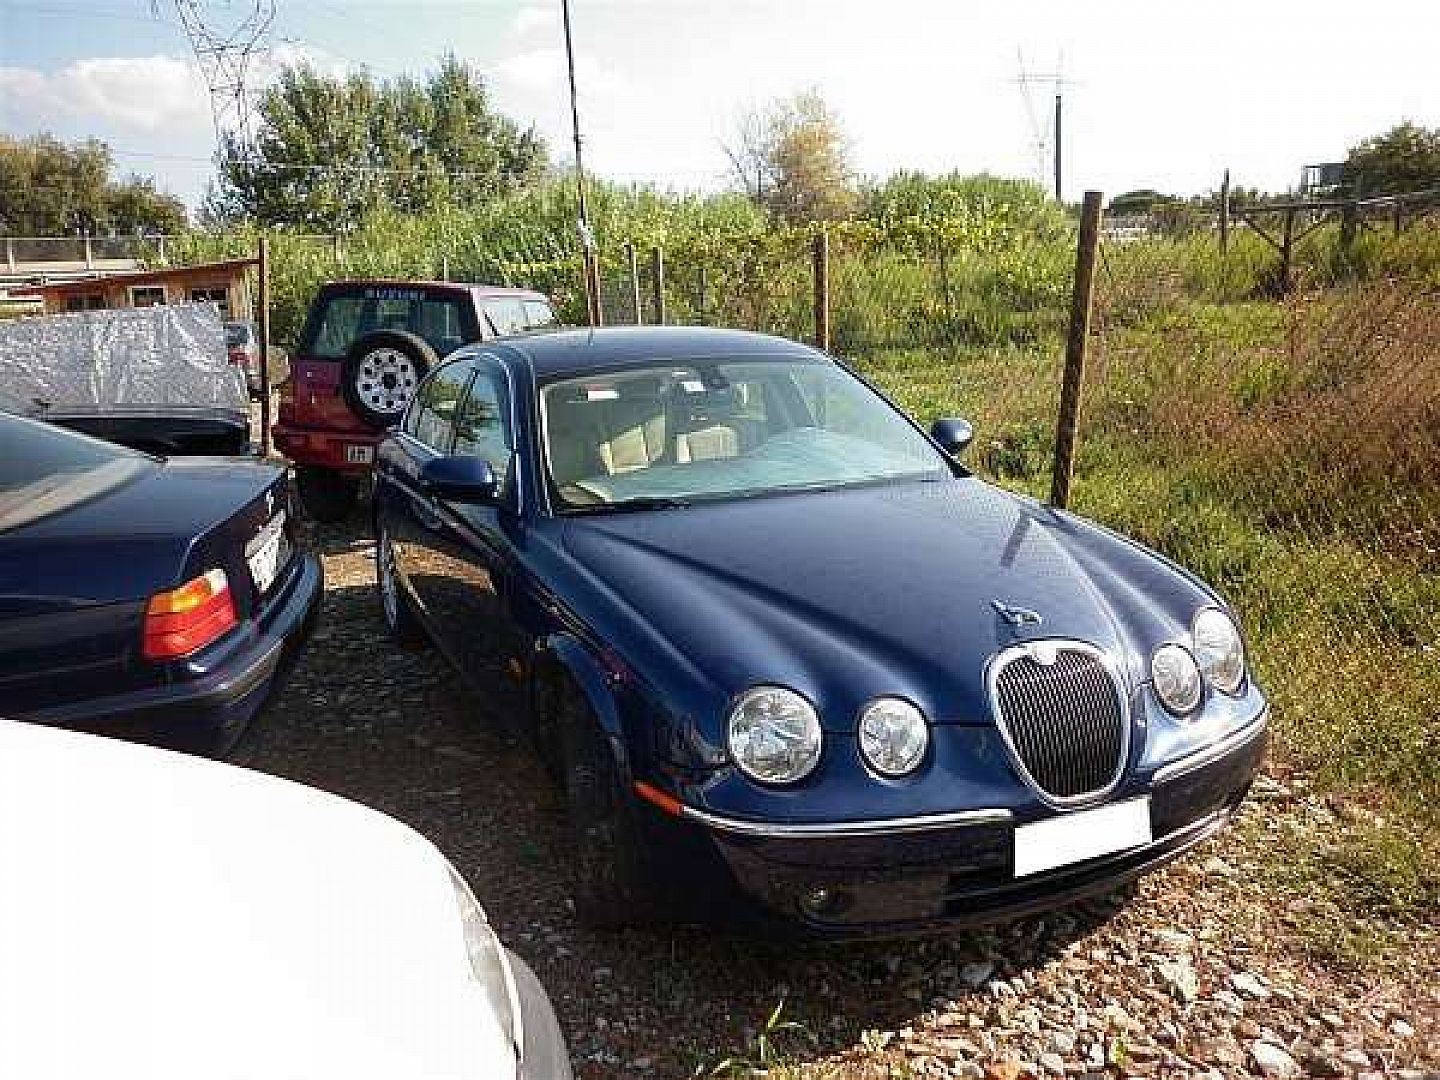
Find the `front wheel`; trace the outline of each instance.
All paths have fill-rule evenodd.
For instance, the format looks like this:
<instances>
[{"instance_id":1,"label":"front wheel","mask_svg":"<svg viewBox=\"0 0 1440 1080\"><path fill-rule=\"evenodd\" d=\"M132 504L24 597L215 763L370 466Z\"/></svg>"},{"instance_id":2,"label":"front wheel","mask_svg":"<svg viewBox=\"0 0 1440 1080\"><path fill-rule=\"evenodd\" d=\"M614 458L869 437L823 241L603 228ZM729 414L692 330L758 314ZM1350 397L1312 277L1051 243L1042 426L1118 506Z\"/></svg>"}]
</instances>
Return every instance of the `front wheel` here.
<instances>
[{"instance_id":1,"label":"front wheel","mask_svg":"<svg viewBox=\"0 0 1440 1080\"><path fill-rule=\"evenodd\" d=\"M351 514L358 499L358 485L344 474L335 470L311 466L300 466L295 470L296 489L302 505L308 514L318 522L329 524L341 522Z\"/></svg>"},{"instance_id":2,"label":"front wheel","mask_svg":"<svg viewBox=\"0 0 1440 1080\"><path fill-rule=\"evenodd\" d=\"M567 696L566 715L562 718L566 793L570 821L576 850L571 861L571 892L577 917L584 923L598 928L616 928L654 920L658 914L656 899L644 871L631 798L622 788L614 755L590 708L573 689Z\"/></svg>"}]
</instances>

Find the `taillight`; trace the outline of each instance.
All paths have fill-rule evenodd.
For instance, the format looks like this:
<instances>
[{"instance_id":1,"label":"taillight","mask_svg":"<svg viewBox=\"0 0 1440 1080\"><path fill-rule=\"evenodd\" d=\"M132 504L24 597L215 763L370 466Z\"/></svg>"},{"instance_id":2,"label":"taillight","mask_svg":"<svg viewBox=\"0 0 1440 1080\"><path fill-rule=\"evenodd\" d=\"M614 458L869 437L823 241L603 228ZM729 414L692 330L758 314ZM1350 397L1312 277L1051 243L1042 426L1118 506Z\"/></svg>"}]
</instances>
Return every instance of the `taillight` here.
<instances>
[{"instance_id":1,"label":"taillight","mask_svg":"<svg viewBox=\"0 0 1440 1080\"><path fill-rule=\"evenodd\" d=\"M242 347L236 347L228 350L229 361L235 366L247 366L248 358L246 350Z\"/></svg>"},{"instance_id":2,"label":"taillight","mask_svg":"<svg viewBox=\"0 0 1440 1080\"><path fill-rule=\"evenodd\" d=\"M150 660L165 660L186 656L213 642L237 625L238 620L225 571L216 569L198 576L177 589L152 596L146 607L143 636L143 655Z\"/></svg>"}]
</instances>

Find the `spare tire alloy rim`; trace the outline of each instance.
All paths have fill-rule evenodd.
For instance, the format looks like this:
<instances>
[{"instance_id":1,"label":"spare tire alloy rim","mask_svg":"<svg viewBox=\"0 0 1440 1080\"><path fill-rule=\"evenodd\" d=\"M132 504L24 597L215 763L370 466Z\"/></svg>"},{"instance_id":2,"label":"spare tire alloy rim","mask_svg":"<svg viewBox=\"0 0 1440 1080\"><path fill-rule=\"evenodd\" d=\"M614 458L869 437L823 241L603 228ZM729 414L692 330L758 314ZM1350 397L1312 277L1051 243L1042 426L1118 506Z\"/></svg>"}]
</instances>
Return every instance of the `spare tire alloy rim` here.
<instances>
[{"instance_id":1,"label":"spare tire alloy rim","mask_svg":"<svg viewBox=\"0 0 1440 1080\"><path fill-rule=\"evenodd\" d=\"M380 348L365 354L358 366L355 382L359 397L369 408L379 414L396 415L403 411L412 396L419 378L417 369L412 359L401 351L389 348Z\"/></svg>"}]
</instances>

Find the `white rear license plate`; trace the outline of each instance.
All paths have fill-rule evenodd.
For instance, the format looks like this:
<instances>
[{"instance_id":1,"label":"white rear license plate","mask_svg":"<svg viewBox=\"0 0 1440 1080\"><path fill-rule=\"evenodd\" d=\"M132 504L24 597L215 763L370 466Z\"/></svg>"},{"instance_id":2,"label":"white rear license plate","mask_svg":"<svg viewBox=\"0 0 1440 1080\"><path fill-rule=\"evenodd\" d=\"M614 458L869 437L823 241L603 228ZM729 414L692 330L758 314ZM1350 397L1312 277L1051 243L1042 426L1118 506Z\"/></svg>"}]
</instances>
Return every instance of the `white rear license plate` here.
<instances>
[{"instance_id":1,"label":"white rear license plate","mask_svg":"<svg viewBox=\"0 0 1440 1080\"><path fill-rule=\"evenodd\" d=\"M346 463L351 464L369 464L373 463L374 451L373 447L366 445L347 445L345 449Z\"/></svg>"},{"instance_id":2,"label":"white rear license plate","mask_svg":"<svg viewBox=\"0 0 1440 1080\"><path fill-rule=\"evenodd\" d=\"M1017 827L1014 832L1014 871L1017 878L1147 844L1152 840L1149 800L1147 796L1083 811L1078 811Z\"/></svg>"},{"instance_id":3,"label":"white rear license plate","mask_svg":"<svg viewBox=\"0 0 1440 1080\"><path fill-rule=\"evenodd\" d=\"M284 530L285 510L280 510L246 546L246 559L253 580L258 591L263 594L269 590L280 570L288 560L289 544Z\"/></svg>"}]
</instances>

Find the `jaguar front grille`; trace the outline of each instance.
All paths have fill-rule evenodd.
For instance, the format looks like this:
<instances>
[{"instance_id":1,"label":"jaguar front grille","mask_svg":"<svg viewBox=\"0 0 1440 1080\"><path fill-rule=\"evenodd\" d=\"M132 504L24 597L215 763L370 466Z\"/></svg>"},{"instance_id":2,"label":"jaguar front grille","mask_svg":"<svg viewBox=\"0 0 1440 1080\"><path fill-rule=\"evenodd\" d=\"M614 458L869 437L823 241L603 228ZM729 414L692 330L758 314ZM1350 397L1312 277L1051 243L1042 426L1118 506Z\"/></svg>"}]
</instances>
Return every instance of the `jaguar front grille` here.
<instances>
[{"instance_id":1,"label":"jaguar front grille","mask_svg":"<svg viewBox=\"0 0 1440 1080\"><path fill-rule=\"evenodd\" d=\"M991 692L997 721L1025 778L1048 800L1060 803L1079 802L1105 794L1118 782L1129 750L1129 719L1122 690L1099 651L1080 643L1040 642L1007 650L996 658L991 675Z\"/></svg>"}]
</instances>

